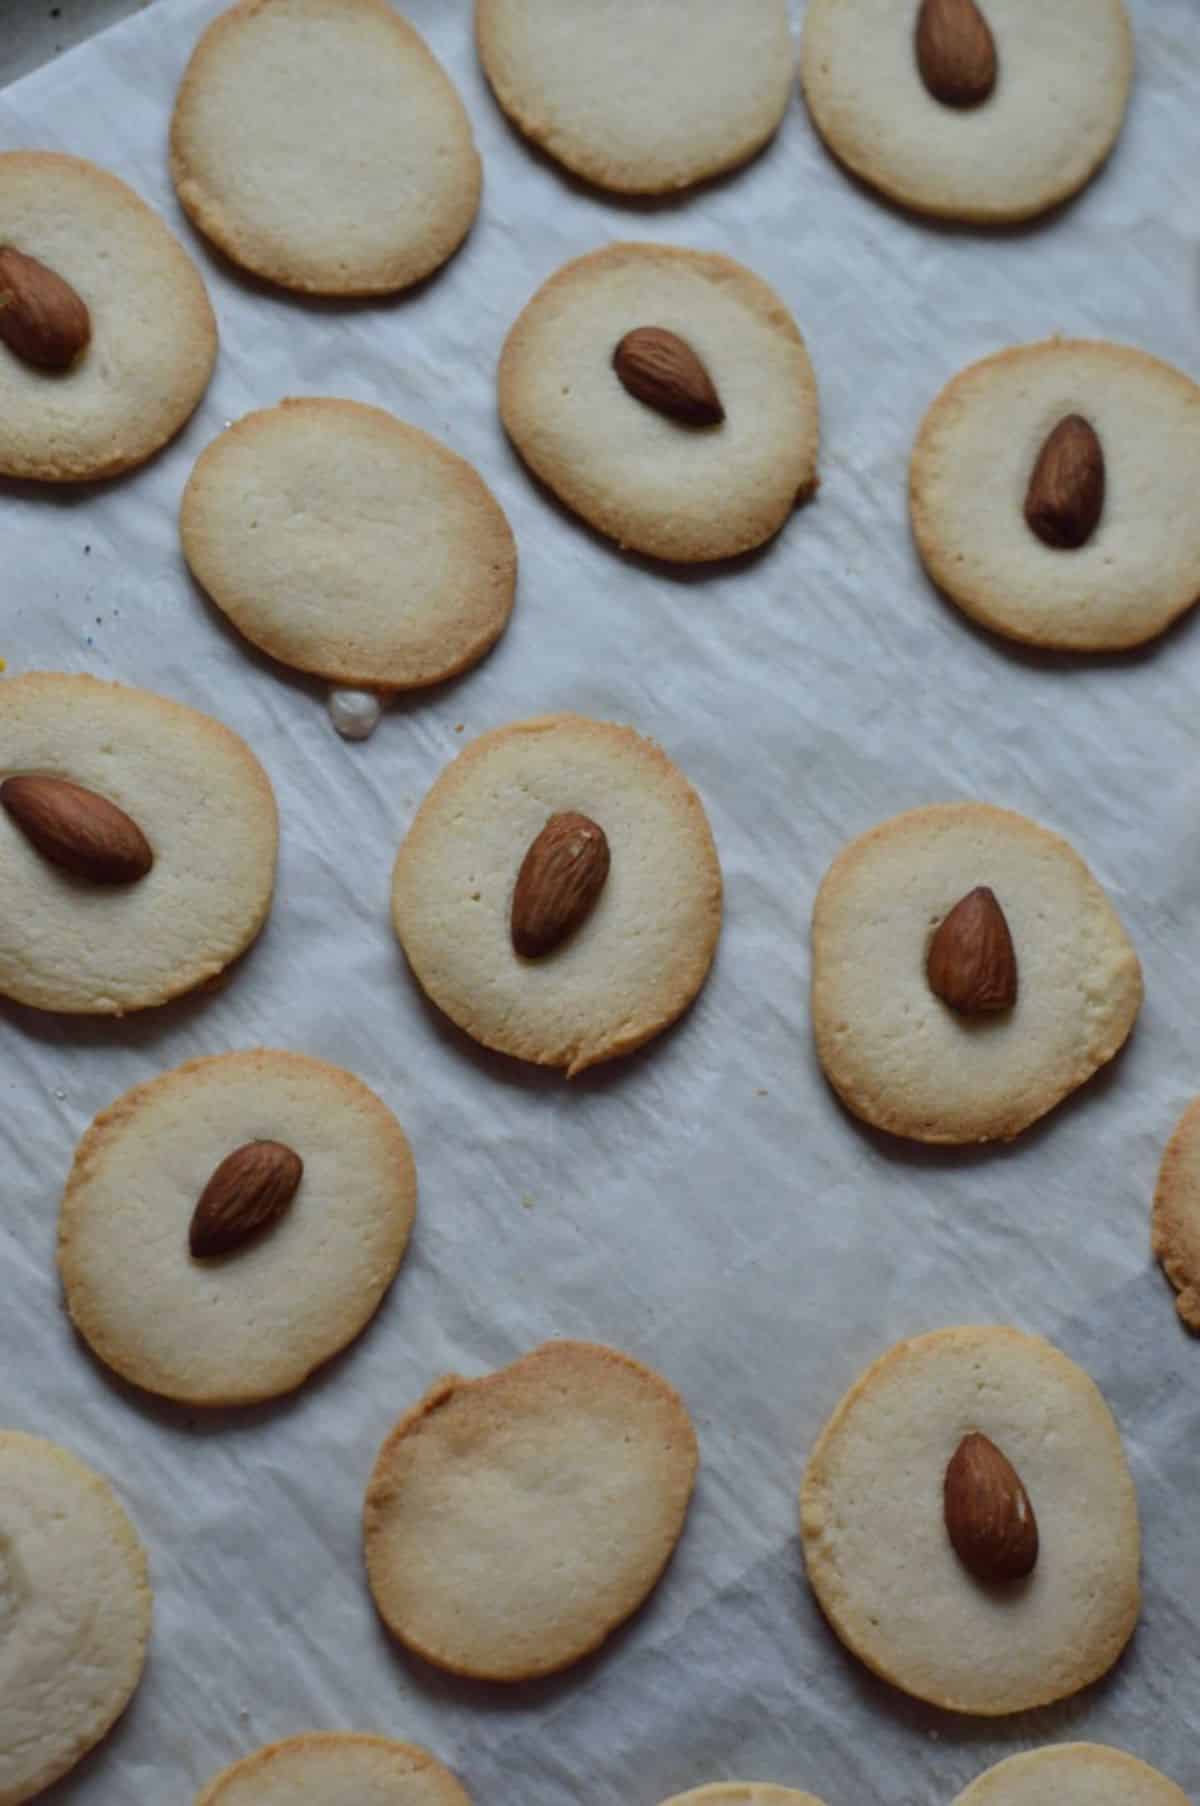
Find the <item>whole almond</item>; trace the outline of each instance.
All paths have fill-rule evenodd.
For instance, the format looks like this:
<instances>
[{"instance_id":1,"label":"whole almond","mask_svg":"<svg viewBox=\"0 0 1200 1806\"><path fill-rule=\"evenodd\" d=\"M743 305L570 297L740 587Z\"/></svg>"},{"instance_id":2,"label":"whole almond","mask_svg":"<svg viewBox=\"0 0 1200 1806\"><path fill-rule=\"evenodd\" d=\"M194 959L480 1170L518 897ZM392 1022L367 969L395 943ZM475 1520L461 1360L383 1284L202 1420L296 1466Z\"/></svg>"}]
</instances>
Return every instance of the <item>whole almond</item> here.
<instances>
[{"instance_id":1,"label":"whole almond","mask_svg":"<svg viewBox=\"0 0 1200 1806\"><path fill-rule=\"evenodd\" d=\"M193 1256L200 1258L226 1254L239 1248L251 1237L279 1219L292 1201L303 1175L303 1162L296 1152L281 1142L264 1140L246 1143L229 1154L216 1168L200 1196L191 1220L188 1243Z\"/></svg>"},{"instance_id":2,"label":"whole almond","mask_svg":"<svg viewBox=\"0 0 1200 1806\"><path fill-rule=\"evenodd\" d=\"M94 792L57 776L17 775L0 782L0 803L26 838L45 859L77 877L107 885L130 884L145 876L153 866L154 854L141 829L121 808Z\"/></svg>"},{"instance_id":3,"label":"whole almond","mask_svg":"<svg viewBox=\"0 0 1200 1806\"><path fill-rule=\"evenodd\" d=\"M977 887L961 899L940 924L929 946L926 967L928 981L933 991L956 1011L968 1015L999 1013L1010 1009L1016 1002L1018 981L1016 957L1007 921L994 892L988 887Z\"/></svg>"},{"instance_id":4,"label":"whole almond","mask_svg":"<svg viewBox=\"0 0 1200 1806\"><path fill-rule=\"evenodd\" d=\"M696 426L712 426L724 421L725 412L709 373L691 346L677 335L661 327L639 327L624 335L613 353L613 365L622 384L636 399L677 421Z\"/></svg>"},{"instance_id":5,"label":"whole almond","mask_svg":"<svg viewBox=\"0 0 1200 1806\"><path fill-rule=\"evenodd\" d=\"M580 927L593 910L607 879L611 854L605 833L594 820L576 812L553 814L528 848L518 875L511 905L510 931L514 950L524 958L538 958L554 950Z\"/></svg>"},{"instance_id":6,"label":"whole almond","mask_svg":"<svg viewBox=\"0 0 1200 1806\"><path fill-rule=\"evenodd\" d=\"M29 364L50 369L63 369L74 362L90 342L91 326L88 308L75 289L46 265L10 245L0 246L0 339L19 357Z\"/></svg>"},{"instance_id":7,"label":"whole almond","mask_svg":"<svg viewBox=\"0 0 1200 1806\"><path fill-rule=\"evenodd\" d=\"M987 1436L974 1431L963 1438L945 1471L943 1493L945 1525L951 1542L962 1564L977 1578L989 1582L1020 1580L1032 1571L1039 1553L1039 1531L1032 1505L1014 1466Z\"/></svg>"},{"instance_id":8,"label":"whole almond","mask_svg":"<svg viewBox=\"0 0 1200 1806\"><path fill-rule=\"evenodd\" d=\"M1046 439L1035 465L1026 495L1025 518L1031 530L1045 543L1055 549L1079 549L1092 537L1103 511L1106 483L1104 453L1095 430L1084 417L1073 413L1062 418Z\"/></svg>"},{"instance_id":9,"label":"whole almond","mask_svg":"<svg viewBox=\"0 0 1200 1806\"><path fill-rule=\"evenodd\" d=\"M916 60L921 77L930 94L944 105L963 109L978 106L990 97L997 78L997 57L992 31L975 0L923 0L917 18L915 37Z\"/></svg>"}]
</instances>

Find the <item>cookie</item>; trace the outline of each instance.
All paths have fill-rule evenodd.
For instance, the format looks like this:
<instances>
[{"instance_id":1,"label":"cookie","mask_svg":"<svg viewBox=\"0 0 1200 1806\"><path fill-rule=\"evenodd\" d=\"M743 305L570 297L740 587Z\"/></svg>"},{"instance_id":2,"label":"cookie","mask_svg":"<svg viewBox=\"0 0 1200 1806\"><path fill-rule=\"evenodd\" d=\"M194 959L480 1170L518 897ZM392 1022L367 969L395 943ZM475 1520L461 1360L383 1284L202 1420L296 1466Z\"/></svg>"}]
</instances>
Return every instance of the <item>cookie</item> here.
<instances>
[{"instance_id":1,"label":"cookie","mask_svg":"<svg viewBox=\"0 0 1200 1806\"><path fill-rule=\"evenodd\" d=\"M507 336L499 365L499 405L504 426L526 464L567 506L622 547L665 560L688 563L732 557L768 541L816 488L819 416L815 379L802 336L780 297L749 270L723 256L646 243L617 243L566 264L533 296ZM698 426L663 412L629 392L613 361L627 335L647 327L667 332L698 358L715 389L724 416L718 423Z\"/></svg>"},{"instance_id":2,"label":"cookie","mask_svg":"<svg viewBox=\"0 0 1200 1806\"><path fill-rule=\"evenodd\" d=\"M941 393L922 422L911 459L910 502L915 542L930 577L965 613L996 632L1037 646L1077 651L1130 648L1159 634L1200 597L1200 526L1192 501L1200 485L1200 387L1178 370L1136 349L1109 343L1057 339L1003 351L961 372ZM1043 447L1069 429L1084 451L1066 449L1075 473L1068 491L1075 504L1063 514L1063 490L1043 481Z\"/></svg>"},{"instance_id":3,"label":"cookie","mask_svg":"<svg viewBox=\"0 0 1200 1806\"><path fill-rule=\"evenodd\" d=\"M1168 1142L1161 1165L1153 1205L1152 1248L1177 1295L1175 1304L1182 1322L1191 1330L1200 1335L1200 1098L1189 1104Z\"/></svg>"},{"instance_id":4,"label":"cookie","mask_svg":"<svg viewBox=\"0 0 1200 1806\"><path fill-rule=\"evenodd\" d=\"M354 1733L320 1732L299 1735L265 1746L222 1771L200 1791L194 1806L343 1806L350 1797L360 1806L470 1806L469 1796L451 1772L422 1748L380 1737Z\"/></svg>"},{"instance_id":5,"label":"cookie","mask_svg":"<svg viewBox=\"0 0 1200 1806\"><path fill-rule=\"evenodd\" d=\"M1135 1493L1116 1425L1098 1389L1083 1371L1047 1341L1007 1328L984 1326L944 1329L900 1343L873 1364L840 1403L811 1452L801 1492L801 1536L810 1585L837 1636L874 1672L912 1695L948 1710L994 1717L1040 1706L1077 1692L1111 1668L1132 1633L1139 1611L1140 1531ZM1037 1519L1038 1558L1027 1578L987 1582L974 1577L949 1539L943 1493L946 1471L965 1437L986 1437L1014 1467Z\"/></svg>"},{"instance_id":6,"label":"cookie","mask_svg":"<svg viewBox=\"0 0 1200 1806\"><path fill-rule=\"evenodd\" d=\"M718 1782L693 1789L664 1802L662 1806L824 1806L824 1802L805 1792L768 1784L732 1782Z\"/></svg>"},{"instance_id":7,"label":"cookie","mask_svg":"<svg viewBox=\"0 0 1200 1806\"><path fill-rule=\"evenodd\" d=\"M183 495L181 529L185 557L197 581L250 641L283 663L346 685L391 690L434 684L467 669L490 649L508 622L516 585L516 547L505 514L473 467L428 435L380 409L351 401L303 398L250 414L222 434L200 457Z\"/></svg>"},{"instance_id":8,"label":"cookie","mask_svg":"<svg viewBox=\"0 0 1200 1806\"><path fill-rule=\"evenodd\" d=\"M819 888L812 919L812 1013L817 1052L826 1076L846 1106L870 1125L917 1141L954 1144L1012 1138L1046 1113L1117 1053L1131 1030L1143 997L1140 964L1116 913L1087 867L1064 840L1017 813L971 802L923 807L892 818L855 840L837 857ZM1007 924L1016 961L1015 1003L994 1011L962 1010L933 988L928 961L946 918L978 890L988 890Z\"/></svg>"},{"instance_id":9,"label":"cookie","mask_svg":"<svg viewBox=\"0 0 1200 1806\"><path fill-rule=\"evenodd\" d=\"M380 1451L367 1489L363 1528L368 1578L377 1608L393 1636L424 1660L460 1675L509 1683L552 1673L591 1653L644 1601L664 1571L682 1531L699 1460L695 1432L681 1397L660 1376L622 1353L586 1342L552 1342L483 1379L443 1378L397 1424Z\"/></svg>"},{"instance_id":10,"label":"cookie","mask_svg":"<svg viewBox=\"0 0 1200 1806\"><path fill-rule=\"evenodd\" d=\"M26 1005L66 1013L116 1015L165 1002L215 977L253 941L266 917L274 885L278 816L269 779L242 739L208 716L148 692L78 675L40 672L4 681L0 690L0 994ZM84 789L105 814L114 806L148 849L153 865L135 881L98 882L56 862L28 836L39 828L26 809L16 812L11 780L30 776ZM71 841L87 854L90 823L79 824L72 808Z\"/></svg>"},{"instance_id":11,"label":"cookie","mask_svg":"<svg viewBox=\"0 0 1200 1806\"><path fill-rule=\"evenodd\" d=\"M466 748L438 779L420 807L396 858L392 896L393 924L416 978L433 1002L473 1038L498 1051L576 1075L595 1063L636 1049L675 1021L696 997L712 964L721 922L722 877L707 818L697 793L661 750L628 728L566 714L526 721L486 734ZM590 915L564 942L543 957L524 957L513 944L512 918L515 884L529 850L555 815L576 813L602 828L609 851L608 877Z\"/></svg>"},{"instance_id":12,"label":"cookie","mask_svg":"<svg viewBox=\"0 0 1200 1806\"><path fill-rule=\"evenodd\" d=\"M1112 1747L1087 1743L1070 1743L1050 1746L1009 1757L988 1769L960 1794L952 1806L1189 1806L1186 1794L1163 1774L1136 1758Z\"/></svg>"},{"instance_id":13,"label":"cookie","mask_svg":"<svg viewBox=\"0 0 1200 1806\"><path fill-rule=\"evenodd\" d=\"M50 1442L13 1430L0 1430L0 1803L13 1806L30 1799L72 1769L104 1736L125 1708L141 1678L151 1624L151 1595L146 1556L133 1525L106 1482L67 1451Z\"/></svg>"},{"instance_id":14,"label":"cookie","mask_svg":"<svg viewBox=\"0 0 1200 1806\"><path fill-rule=\"evenodd\" d=\"M1133 42L1123 0L980 0L995 55L996 83L980 104L952 104L935 97L936 73L928 86L917 57L918 0L810 0L803 23L800 80L812 120L830 150L855 175L889 199L926 215L986 225L1027 220L1065 200L1084 186L1108 156L1122 128L1133 71Z\"/></svg>"},{"instance_id":15,"label":"cookie","mask_svg":"<svg viewBox=\"0 0 1200 1806\"><path fill-rule=\"evenodd\" d=\"M47 370L30 363L0 342L0 475L56 482L112 477L145 461L177 433L196 408L209 382L218 348L215 320L202 279L187 253L160 218L124 183L100 167L71 156L41 150L0 153L0 242L37 261L71 286L88 311L91 339L69 368Z\"/></svg>"},{"instance_id":16,"label":"cookie","mask_svg":"<svg viewBox=\"0 0 1200 1806\"><path fill-rule=\"evenodd\" d=\"M417 1184L409 1143L391 1110L359 1080L342 1069L301 1054L260 1049L193 1060L126 1093L96 1118L79 1144L60 1208L58 1262L71 1319L97 1355L124 1378L149 1391L193 1405L243 1405L289 1392L356 1337L377 1309L401 1262L414 1218ZM277 1143L302 1161L301 1181L277 1222L223 1257L194 1257L188 1232L201 1195L218 1167L235 1151L257 1142Z\"/></svg>"},{"instance_id":17,"label":"cookie","mask_svg":"<svg viewBox=\"0 0 1200 1806\"><path fill-rule=\"evenodd\" d=\"M290 289L333 296L384 294L407 288L437 270L461 244L476 216L481 190L481 167L467 116L454 87L415 29L385 0L241 0L206 28L187 66L170 127L171 172L180 201L196 226L232 261L256 275Z\"/></svg>"},{"instance_id":18,"label":"cookie","mask_svg":"<svg viewBox=\"0 0 1200 1806\"><path fill-rule=\"evenodd\" d=\"M736 167L755 155L776 132L790 97L793 63L786 0L743 0L733 9L723 0L666 0L650 7L641 0L620 0L600 8L586 0L476 0L476 35L481 63L501 106L518 129L571 172L605 189L634 194L667 194Z\"/></svg>"}]
</instances>

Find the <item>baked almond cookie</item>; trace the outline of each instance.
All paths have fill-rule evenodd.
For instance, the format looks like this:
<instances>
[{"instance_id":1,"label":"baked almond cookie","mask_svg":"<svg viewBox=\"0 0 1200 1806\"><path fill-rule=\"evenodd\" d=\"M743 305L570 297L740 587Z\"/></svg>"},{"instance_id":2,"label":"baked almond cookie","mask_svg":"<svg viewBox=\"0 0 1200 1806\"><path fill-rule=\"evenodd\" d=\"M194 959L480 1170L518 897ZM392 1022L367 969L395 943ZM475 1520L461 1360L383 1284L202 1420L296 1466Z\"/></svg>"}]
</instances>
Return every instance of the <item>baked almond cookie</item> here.
<instances>
[{"instance_id":1,"label":"baked almond cookie","mask_svg":"<svg viewBox=\"0 0 1200 1806\"><path fill-rule=\"evenodd\" d=\"M1196 1099L1186 1108L1164 1152L1153 1204L1152 1248L1177 1295L1176 1306L1180 1317L1189 1329L1200 1335L1200 1099Z\"/></svg>"},{"instance_id":2,"label":"baked almond cookie","mask_svg":"<svg viewBox=\"0 0 1200 1806\"><path fill-rule=\"evenodd\" d=\"M1131 1635L1139 1612L1140 1531L1135 1493L1116 1424L1089 1376L1048 1342L1006 1327L973 1326L941 1330L902 1342L876 1361L843 1399L817 1441L806 1468L800 1503L801 1534L809 1581L833 1629L858 1659L891 1684L947 1710L994 1717L1047 1704L1079 1691L1112 1667Z\"/></svg>"},{"instance_id":3,"label":"baked almond cookie","mask_svg":"<svg viewBox=\"0 0 1200 1806\"><path fill-rule=\"evenodd\" d=\"M634 1050L675 1021L700 991L715 955L723 902L720 867L702 802L682 774L656 745L628 728L565 714L529 720L486 734L465 749L438 779L419 809L396 859L392 896L393 923L416 978L432 1000L462 1029L489 1048L575 1075L600 1061Z\"/></svg>"},{"instance_id":4,"label":"baked almond cookie","mask_svg":"<svg viewBox=\"0 0 1200 1806\"><path fill-rule=\"evenodd\" d=\"M1012 1756L988 1769L960 1794L952 1806L1189 1806L1187 1797L1177 1785L1151 1766L1117 1749L1092 1743L1070 1743L1050 1746Z\"/></svg>"},{"instance_id":5,"label":"baked almond cookie","mask_svg":"<svg viewBox=\"0 0 1200 1806\"><path fill-rule=\"evenodd\" d=\"M681 1397L657 1373L615 1350L585 1342L549 1342L511 1365L479 1380L445 1377L397 1424L381 1449L366 1492L364 1530L368 1580L379 1612L390 1631L411 1651L441 1668L474 1678L513 1682L553 1673L595 1650L645 1599L663 1573L682 1531L699 1459L695 1433Z\"/></svg>"},{"instance_id":6,"label":"baked almond cookie","mask_svg":"<svg viewBox=\"0 0 1200 1806\"><path fill-rule=\"evenodd\" d=\"M344 1806L351 1798L357 1806L470 1806L469 1796L451 1772L422 1748L380 1737L353 1733L318 1732L299 1735L266 1746L226 1768L200 1791L194 1806Z\"/></svg>"},{"instance_id":7,"label":"baked almond cookie","mask_svg":"<svg viewBox=\"0 0 1200 1806\"><path fill-rule=\"evenodd\" d=\"M198 1059L132 1089L97 1117L79 1144L60 1208L58 1262L71 1319L97 1355L124 1378L149 1391L193 1405L243 1405L288 1393L357 1336L377 1309L403 1258L416 1209L416 1172L406 1135L388 1107L352 1073L301 1054L262 1049Z\"/></svg>"},{"instance_id":8,"label":"baked almond cookie","mask_svg":"<svg viewBox=\"0 0 1200 1806\"><path fill-rule=\"evenodd\" d=\"M817 486L819 411L815 378L801 334L781 298L753 273L724 256L647 243L616 243L567 264L534 295L508 334L499 365L499 405L504 426L526 464L565 504L621 546L661 559L690 563L736 556L769 540Z\"/></svg>"},{"instance_id":9,"label":"baked almond cookie","mask_svg":"<svg viewBox=\"0 0 1200 1806\"><path fill-rule=\"evenodd\" d=\"M1200 525L1193 502L1200 485L1200 386L1178 370L1138 350L1110 343L1057 339L1004 351L970 367L952 380L935 401L918 432L910 469L910 502L915 542L930 577L964 612L994 631L1034 645L1077 651L1114 650L1139 644L1159 634L1200 596Z\"/></svg>"},{"instance_id":10,"label":"baked almond cookie","mask_svg":"<svg viewBox=\"0 0 1200 1806\"><path fill-rule=\"evenodd\" d=\"M664 1802L662 1806L824 1806L824 1802L811 1794L770 1784L731 1782L720 1782L695 1788Z\"/></svg>"},{"instance_id":11,"label":"baked almond cookie","mask_svg":"<svg viewBox=\"0 0 1200 1806\"><path fill-rule=\"evenodd\" d=\"M70 1453L50 1442L13 1430L0 1430L0 1806L20 1806L72 1769L106 1734L127 1705L141 1678L151 1623L151 1593L146 1556L133 1525L107 1483Z\"/></svg>"},{"instance_id":12,"label":"baked almond cookie","mask_svg":"<svg viewBox=\"0 0 1200 1806\"><path fill-rule=\"evenodd\" d=\"M1133 1026L1143 996L1140 963L1112 906L1084 863L1064 840L1017 813L974 802L926 806L897 816L856 839L835 860L818 891L812 920L812 1012L817 1051L826 1076L847 1107L872 1126L920 1141L953 1144L1013 1138L1061 1101L1118 1052Z\"/></svg>"},{"instance_id":13,"label":"baked almond cookie","mask_svg":"<svg viewBox=\"0 0 1200 1806\"><path fill-rule=\"evenodd\" d=\"M414 28L385 0L241 0L207 27L190 59L176 102L171 127L171 172L181 202L196 226L230 259L252 273L290 289L336 296L385 294L407 288L438 269L462 243L478 211L482 170L467 116L455 88Z\"/></svg>"},{"instance_id":14,"label":"baked almond cookie","mask_svg":"<svg viewBox=\"0 0 1200 1806\"><path fill-rule=\"evenodd\" d=\"M575 174L604 188L626 193L657 194L680 189L743 164L773 136L787 107L794 72L786 0L743 0L734 8L724 0L612 0L600 7L591 0L476 0L476 35L482 65L505 113L528 138Z\"/></svg>"},{"instance_id":15,"label":"baked almond cookie","mask_svg":"<svg viewBox=\"0 0 1200 1806\"><path fill-rule=\"evenodd\" d=\"M1042 213L1081 190L1108 156L1122 128L1133 71L1132 35L1123 0L908 0L808 0L801 47L801 83L813 122L830 150L850 171L889 199L928 215L986 225L1020 221Z\"/></svg>"},{"instance_id":16,"label":"baked almond cookie","mask_svg":"<svg viewBox=\"0 0 1200 1806\"><path fill-rule=\"evenodd\" d=\"M111 1016L162 1003L219 975L256 937L269 909L274 881L278 832L276 804L268 777L243 741L222 724L180 703L88 676L38 672L0 683L0 994L39 1009Z\"/></svg>"},{"instance_id":17,"label":"baked almond cookie","mask_svg":"<svg viewBox=\"0 0 1200 1806\"><path fill-rule=\"evenodd\" d=\"M248 639L281 662L341 684L388 691L437 683L466 669L490 649L508 622L516 586L516 546L505 514L473 467L430 436L377 408L346 400L304 398L250 414L218 437L200 457L182 498L181 527L184 553L195 578Z\"/></svg>"},{"instance_id":18,"label":"baked almond cookie","mask_svg":"<svg viewBox=\"0 0 1200 1806\"><path fill-rule=\"evenodd\" d=\"M0 475L54 482L112 477L146 460L181 429L206 390L218 350L215 320L203 282L193 262L161 219L121 180L87 161L48 151L14 151L0 154Z\"/></svg>"}]
</instances>

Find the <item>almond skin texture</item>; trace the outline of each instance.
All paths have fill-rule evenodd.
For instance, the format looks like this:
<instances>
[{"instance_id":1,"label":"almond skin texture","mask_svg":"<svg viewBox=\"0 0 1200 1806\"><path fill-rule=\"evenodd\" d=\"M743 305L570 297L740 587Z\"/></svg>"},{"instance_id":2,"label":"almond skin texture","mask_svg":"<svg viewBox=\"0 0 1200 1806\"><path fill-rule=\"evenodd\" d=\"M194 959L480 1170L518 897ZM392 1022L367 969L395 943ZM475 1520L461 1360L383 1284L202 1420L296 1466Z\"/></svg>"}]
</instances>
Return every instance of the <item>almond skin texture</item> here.
<instances>
[{"instance_id":1,"label":"almond skin texture","mask_svg":"<svg viewBox=\"0 0 1200 1806\"><path fill-rule=\"evenodd\" d=\"M915 51L919 71L929 94L946 106L963 109L981 105L992 93L997 77L997 59L993 35L975 0L923 0L917 19L915 35Z\"/></svg>"},{"instance_id":2,"label":"almond skin texture","mask_svg":"<svg viewBox=\"0 0 1200 1806\"><path fill-rule=\"evenodd\" d=\"M539 958L555 949L580 928L596 904L609 874L610 853L605 831L589 818L573 811L553 814L529 847L518 874L511 907L511 939L516 953L525 958Z\"/></svg>"},{"instance_id":3,"label":"almond skin texture","mask_svg":"<svg viewBox=\"0 0 1200 1806\"><path fill-rule=\"evenodd\" d=\"M724 421L725 412L709 373L689 344L678 336L660 327L641 327L629 332L617 345L612 362L622 384L631 395L657 411L677 421L694 426L714 426Z\"/></svg>"},{"instance_id":4,"label":"almond skin texture","mask_svg":"<svg viewBox=\"0 0 1200 1806\"><path fill-rule=\"evenodd\" d=\"M927 979L933 991L949 1006L964 1015L992 1014L1010 1010L1016 1002L1018 981L1016 957L1007 921L993 890L979 886L962 898L944 919L932 939L927 956Z\"/></svg>"},{"instance_id":5,"label":"almond skin texture","mask_svg":"<svg viewBox=\"0 0 1200 1806\"><path fill-rule=\"evenodd\" d=\"M41 369L65 369L81 355L91 339L90 311L73 287L38 260L8 245L0 247L0 339L22 360Z\"/></svg>"},{"instance_id":6,"label":"almond skin texture","mask_svg":"<svg viewBox=\"0 0 1200 1806\"><path fill-rule=\"evenodd\" d=\"M1038 1559L1039 1535L1035 1514L1024 1487L1011 1463L989 1438L974 1431L964 1437L946 1469L944 1480L944 1517L949 1538L962 1564L978 1579L987 1582L1015 1581L1029 1575Z\"/></svg>"},{"instance_id":7,"label":"almond skin texture","mask_svg":"<svg viewBox=\"0 0 1200 1806\"><path fill-rule=\"evenodd\" d=\"M1036 536L1053 549L1079 549L1090 539L1099 522L1104 506L1106 479L1103 450L1095 430L1085 418L1074 413L1063 418L1047 438L1033 470L1025 503L1025 520Z\"/></svg>"},{"instance_id":8,"label":"almond skin texture","mask_svg":"<svg viewBox=\"0 0 1200 1806\"><path fill-rule=\"evenodd\" d=\"M92 791L55 776L12 776L0 784L0 802L21 832L45 859L76 877L107 885L131 884L148 874L155 856L141 829L122 809Z\"/></svg>"},{"instance_id":9,"label":"almond skin texture","mask_svg":"<svg viewBox=\"0 0 1200 1806\"><path fill-rule=\"evenodd\" d=\"M198 1201L189 1229L189 1246L193 1257L204 1258L231 1253L281 1217L292 1201L303 1174L303 1161L291 1148L277 1142L266 1140L247 1143L229 1154L214 1171Z\"/></svg>"}]
</instances>

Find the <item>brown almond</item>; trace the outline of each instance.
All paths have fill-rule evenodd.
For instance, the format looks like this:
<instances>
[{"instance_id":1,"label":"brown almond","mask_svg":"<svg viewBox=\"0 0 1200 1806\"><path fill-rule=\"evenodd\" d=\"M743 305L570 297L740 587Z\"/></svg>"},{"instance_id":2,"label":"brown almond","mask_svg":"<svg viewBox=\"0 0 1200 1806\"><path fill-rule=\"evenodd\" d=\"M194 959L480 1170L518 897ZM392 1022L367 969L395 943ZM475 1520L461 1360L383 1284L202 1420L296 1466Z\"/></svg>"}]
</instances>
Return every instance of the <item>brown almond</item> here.
<instances>
[{"instance_id":1,"label":"brown almond","mask_svg":"<svg viewBox=\"0 0 1200 1806\"><path fill-rule=\"evenodd\" d=\"M625 334L613 353L613 365L622 384L636 399L677 421L696 426L712 426L724 421L725 412L709 373L691 346L675 334L660 327L640 327Z\"/></svg>"},{"instance_id":2,"label":"brown almond","mask_svg":"<svg viewBox=\"0 0 1200 1806\"><path fill-rule=\"evenodd\" d=\"M1014 1467L998 1447L986 1436L974 1431L963 1438L947 1466L944 1479L944 1517L949 1538L962 1564L978 1579L989 1582L1018 1580L1028 1575L1036 1564L1039 1550L1039 1532L1032 1504Z\"/></svg>"},{"instance_id":3,"label":"brown almond","mask_svg":"<svg viewBox=\"0 0 1200 1806\"><path fill-rule=\"evenodd\" d=\"M17 775L0 782L0 803L26 838L46 860L77 877L108 885L130 884L145 876L153 866L154 854L141 829L121 808L94 792L57 776Z\"/></svg>"},{"instance_id":4,"label":"brown almond","mask_svg":"<svg viewBox=\"0 0 1200 1806\"><path fill-rule=\"evenodd\" d=\"M926 968L929 986L946 1004L965 1015L998 1013L1010 1009L1016 1002L1018 981L1016 957L1007 921L994 892L988 887L977 887L961 899L939 926L929 946Z\"/></svg>"},{"instance_id":5,"label":"brown almond","mask_svg":"<svg viewBox=\"0 0 1200 1806\"><path fill-rule=\"evenodd\" d=\"M236 1149L217 1166L200 1197L192 1217L189 1232L189 1246L193 1257L203 1258L230 1253L282 1216L295 1195L303 1173L303 1161L291 1148L277 1141L252 1141Z\"/></svg>"},{"instance_id":6,"label":"brown almond","mask_svg":"<svg viewBox=\"0 0 1200 1806\"><path fill-rule=\"evenodd\" d=\"M919 72L929 93L944 105L962 109L978 106L989 98L997 80L997 57L993 35L986 19L974 0L923 0L918 14L915 33L915 51Z\"/></svg>"},{"instance_id":7,"label":"brown almond","mask_svg":"<svg viewBox=\"0 0 1200 1806\"><path fill-rule=\"evenodd\" d=\"M574 811L553 814L528 848L520 869L512 900L510 929L514 950L524 958L538 958L554 950L583 924L596 904L608 876L611 855L606 835L595 821Z\"/></svg>"},{"instance_id":8,"label":"brown almond","mask_svg":"<svg viewBox=\"0 0 1200 1806\"><path fill-rule=\"evenodd\" d=\"M73 363L88 345L92 331L88 308L75 289L46 265L10 245L0 246L0 337L13 353L29 364L49 369L62 369Z\"/></svg>"},{"instance_id":9,"label":"brown almond","mask_svg":"<svg viewBox=\"0 0 1200 1806\"><path fill-rule=\"evenodd\" d=\"M1030 529L1047 545L1056 549L1078 549L1088 542L1097 527L1104 507L1106 480L1104 453L1095 430L1084 417L1074 414L1064 416L1046 439L1035 465L1026 496L1025 517Z\"/></svg>"}]
</instances>

